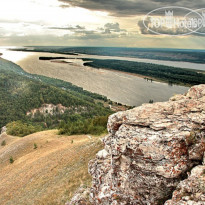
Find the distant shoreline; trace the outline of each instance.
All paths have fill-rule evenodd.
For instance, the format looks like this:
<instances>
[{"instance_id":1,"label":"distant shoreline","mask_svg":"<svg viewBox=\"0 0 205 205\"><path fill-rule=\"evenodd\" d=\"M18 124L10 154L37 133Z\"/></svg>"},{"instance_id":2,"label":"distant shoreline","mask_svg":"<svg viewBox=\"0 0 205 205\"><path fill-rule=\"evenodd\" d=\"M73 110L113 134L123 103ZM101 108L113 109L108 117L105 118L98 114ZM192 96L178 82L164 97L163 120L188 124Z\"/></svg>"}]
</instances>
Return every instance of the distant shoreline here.
<instances>
[{"instance_id":1,"label":"distant shoreline","mask_svg":"<svg viewBox=\"0 0 205 205\"><path fill-rule=\"evenodd\" d=\"M47 52L59 54L76 55L94 55L99 56L120 57L124 57L137 59L144 60L149 60L164 61L168 61L182 63L194 63L199 65L204 64L205 64L204 54L205 50L200 49L196 50L190 49L181 49L159 48L137 48L115 47L72 47L62 46L58 47L46 46L37 47L33 46L28 46L30 47L18 48L11 48L10 50L16 51L39 52ZM180 66L176 66L174 67L178 67ZM182 67L185 68L187 67Z\"/></svg>"},{"instance_id":2,"label":"distant shoreline","mask_svg":"<svg viewBox=\"0 0 205 205\"><path fill-rule=\"evenodd\" d=\"M158 65L170 66L176 68L181 68L193 70L200 72L205 72L205 63L200 63L188 61L179 60L170 58L171 59L164 59L146 58L142 56L140 57L129 56L125 56L115 55L117 56L111 55L106 55L100 54L102 55L97 54L93 55L94 54L89 54L85 52L84 53L68 52L62 52L58 50L45 50L41 49L37 50L39 48L33 49L29 49L29 47L22 49L9 49L12 51L32 52L35 53L47 53L65 55L69 55L76 56L76 58L81 58L79 59L86 58L106 59L126 60L127 61L137 62L150 63Z\"/></svg>"},{"instance_id":3,"label":"distant shoreline","mask_svg":"<svg viewBox=\"0 0 205 205\"><path fill-rule=\"evenodd\" d=\"M34 74L45 76L56 79L59 79L73 84L84 89L85 90L105 96L115 102L117 102L131 106L137 106L150 101L150 99L154 101L165 101L175 94L180 93L186 92L188 88L184 86L180 86L176 85L170 86L166 83L154 81L151 84L151 80L148 81L141 76L139 76L127 73L117 72L112 72L114 71L104 69L103 72L100 71L91 67L84 67L83 64L84 63L82 59L86 55L80 55L75 57L62 54L58 54L41 52L31 52L27 54L26 52L19 52L19 56L23 58L16 58L18 55L18 51L6 51L5 54L6 59L13 62L17 64L25 71L29 73ZM67 61L72 62L68 64L62 63L57 63L50 61L45 61L39 60L39 57L60 57L73 58Z\"/></svg>"}]
</instances>

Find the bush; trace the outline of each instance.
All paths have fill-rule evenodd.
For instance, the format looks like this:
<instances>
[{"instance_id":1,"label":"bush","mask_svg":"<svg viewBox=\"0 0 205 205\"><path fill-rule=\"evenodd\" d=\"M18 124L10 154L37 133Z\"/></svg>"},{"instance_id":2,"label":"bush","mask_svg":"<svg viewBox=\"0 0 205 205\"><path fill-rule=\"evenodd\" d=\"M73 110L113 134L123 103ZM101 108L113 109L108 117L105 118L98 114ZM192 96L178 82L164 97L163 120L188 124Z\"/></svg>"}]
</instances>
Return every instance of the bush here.
<instances>
[{"instance_id":1,"label":"bush","mask_svg":"<svg viewBox=\"0 0 205 205\"><path fill-rule=\"evenodd\" d=\"M30 134L43 130L42 129L40 126L34 126L30 124L21 122L22 121L16 121L14 122L9 123L6 125L7 129L7 133L10 135L16 136L23 137Z\"/></svg>"},{"instance_id":2,"label":"bush","mask_svg":"<svg viewBox=\"0 0 205 205\"><path fill-rule=\"evenodd\" d=\"M4 139L1 143L1 146L5 146L6 145L6 141Z\"/></svg>"},{"instance_id":3,"label":"bush","mask_svg":"<svg viewBox=\"0 0 205 205\"><path fill-rule=\"evenodd\" d=\"M34 143L34 149L37 149L38 147L36 143Z\"/></svg>"},{"instance_id":4,"label":"bush","mask_svg":"<svg viewBox=\"0 0 205 205\"><path fill-rule=\"evenodd\" d=\"M11 164L14 163L14 160L12 156L11 156L9 160Z\"/></svg>"}]
</instances>

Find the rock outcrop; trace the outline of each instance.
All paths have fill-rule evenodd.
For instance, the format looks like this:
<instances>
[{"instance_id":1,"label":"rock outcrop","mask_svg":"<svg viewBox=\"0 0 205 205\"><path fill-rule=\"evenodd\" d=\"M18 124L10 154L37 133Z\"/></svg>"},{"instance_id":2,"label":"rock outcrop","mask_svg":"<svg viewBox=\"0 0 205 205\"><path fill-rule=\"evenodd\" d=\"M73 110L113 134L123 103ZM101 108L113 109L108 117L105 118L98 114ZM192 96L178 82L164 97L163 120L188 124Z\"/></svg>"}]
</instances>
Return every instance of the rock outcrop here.
<instances>
[{"instance_id":1,"label":"rock outcrop","mask_svg":"<svg viewBox=\"0 0 205 205\"><path fill-rule=\"evenodd\" d=\"M191 174L188 178L180 182L176 189L173 193L172 199L166 202L165 205L204 205L205 203L205 158L204 161L203 165L201 165L197 166L192 169Z\"/></svg>"},{"instance_id":2,"label":"rock outcrop","mask_svg":"<svg viewBox=\"0 0 205 205\"><path fill-rule=\"evenodd\" d=\"M60 104L56 105L50 104L43 104L42 107L34 109L28 112L27 111L27 116L31 115L31 117L34 117L37 113L45 115L51 115L60 114L64 114L64 113L68 108L64 106L63 106Z\"/></svg>"},{"instance_id":3,"label":"rock outcrop","mask_svg":"<svg viewBox=\"0 0 205 205\"><path fill-rule=\"evenodd\" d=\"M75 192L74 196L71 201L65 204L66 205L91 205L90 201L89 203L89 198L90 192L89 188L86 188L82 186Z\"/></svg>"},{"instance_id":4,"label":"rock outcrop","mask_svg":"<svg viewBox=\"0 0 205 205\"><path fill-rule=\"evenodd\" d=\"M1 128L1 133L0 134L6 133L7 129L5 125L4 127Z\"/></svg>"},{"instance_id":5,"label":"rock outcrop","mask_svg":"<svg viewBox=\"0 0 205 205\"><path fill-rule=\"evenodd\" d=\"M48 115L59 115L59 114L61 115L65 113L65 111L74 111L77 115L77 113L81 113L86 111L86 107L82 106L74 107L75 106L67 107L66 107L61 104L56 105L52 104L44 104L39 108L37 108L33 109L26 114L27 116L31 116L32 118L35 117L36 114L41 114L45 116Z\"/></svg>"},{"instance_id":6,"label":"rock outcrop","mask_svg":"<svg viewBox=\"0 0 205 205\"><path fill-rule=\"evenodd\" d=\"M139 107L123 112L119 112L109 117L108 126L109 135L104 138L105 148L97 154L96 158L89 163L89 171L93 179L92 186L90 192L90 203L96 205L157 205L164 204L168 205L187 204L186 200L194 202L189 204L205 204L204 197L205 189L204 176L204 167L202 164L205 148L205 85L193 86L186 95L177 95L173 97L167 102L162 102L151 104L145 104ZM191 170L191 176L188 175Z\"/></svg>"},{"instance_id":7,"label":"rock outcrop","mask_svg":"<svg viewBox=\"0 0 205 205\"><path fill-rule=\"evenodd\" d=\"M202 163L205 147L205 140L204 136L205 130L205 85L193 86L186 95L177 95L171 98L170 101L151 104L146 104L128 111L116 113L109 118L108 127L109 135L104 139L105 149L97 154L97 158L89 163L89 171L93 178L93 184L91 190L91 197L93 204L115 205L122 204L163 204L166 200L170 198L173 192L180 182L187 177L187 172L197 165Z\"/></svg>"}]
</instances>

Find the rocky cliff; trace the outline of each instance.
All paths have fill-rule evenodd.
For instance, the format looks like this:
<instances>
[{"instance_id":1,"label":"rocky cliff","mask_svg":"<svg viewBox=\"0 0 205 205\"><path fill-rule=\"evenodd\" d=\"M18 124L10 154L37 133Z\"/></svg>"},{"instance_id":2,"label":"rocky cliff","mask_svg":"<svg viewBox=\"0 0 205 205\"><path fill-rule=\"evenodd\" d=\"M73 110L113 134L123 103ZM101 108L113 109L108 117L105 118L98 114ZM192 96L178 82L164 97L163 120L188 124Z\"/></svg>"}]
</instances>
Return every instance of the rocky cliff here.
<instances>
[{"instance_id":1,"label":"rocky cliff","mask_svg":"<svg viewBox=\"0 0 205 205\"><path fill-rule=\"evenodd\" d=\"M93 180L92 186L90 190L90 203L96 205L100 204L105 205L156 205L164 204L168 205L195 204L205 204L205 168L202 164L205 148L205 85L191 87L187 94L174 96L167 102L163 102L151 104L146 104L128 111L117 113L109 117L108 126L109 135L104 138L104 149L97 154L96 159L92 160L89 165L89 171L92 176ZM78 201L72 201L71 204L78 204Z\"/></svg>"}]
</instances>

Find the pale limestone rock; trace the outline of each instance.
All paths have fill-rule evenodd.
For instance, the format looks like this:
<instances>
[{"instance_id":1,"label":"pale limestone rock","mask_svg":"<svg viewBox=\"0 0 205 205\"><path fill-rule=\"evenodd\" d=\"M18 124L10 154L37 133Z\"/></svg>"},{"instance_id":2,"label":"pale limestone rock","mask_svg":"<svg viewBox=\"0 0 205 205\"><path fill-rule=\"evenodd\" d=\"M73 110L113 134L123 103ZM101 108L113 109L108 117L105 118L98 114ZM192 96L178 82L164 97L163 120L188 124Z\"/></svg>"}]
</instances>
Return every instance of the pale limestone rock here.
<instances>
[{"instance_id":1,"label":"pale limestone rock","mask_svg":"<svg viewBox=\"0 0 205 205\"><path fill-rule=\"evenodd\" d=\"M203 165L198 165L192 169L191 174L188 178L180 182L176 189L173 193L172 199L167 201L165 204L166 205L205 205L205 166Z\"/></svg>"},{"instance_id":2,"label":"pale limestone rock","mask_svg":"<svg viewBox=\"0 0 205 205\"><path fill-rule=\"evenodd\" d=\"M205 128L205 85L199 85L191 88L188 93L184 95L176 96L169 101L165 102L150 104L146 104L128 111L117 113L109 117L108 127L109 135L104 138L105 149L108 154L104 157L102 154L90 162L89 171L93 178L93 185L91 189L91 193L92 203L96 205L100 204L104 205L115 204L121 205L125 204L136 205L152 205L163 204L167 199L171 198L172 193L179 183L187 176L186 173L193 167L201 163L205 149L205 142L204 138ZM184 201L191 200L185 195ZM204 197L198 194L197 197L201 199Z\"/></svg>"},{"instance_id":3,"label":"pale limestone rock","mask_svg":"<svg viewBox=\"0 0 205 205\"><path fill-rule=\"evenodd\" d=\"M107 157L108 153L105 149L100 151L99 151L96 156L100 159L105 159Z\"/></svg>"},{"instance_id":4,"label":"pale limestone rock","mask_svg":"<svg viewBox=\"0 0 205 205\"><path fill-rule=\"evenodd\" d=\"M191 88L187 94L175 96L169 100L171 101L151 104L146 104L128 111L117 113L109 117L108 126L109 135L104 138L104 149L98 153L96 159L89 162L89 171L93 179L90 191L90 200L84 204L103 205L160 205L165 203L165 205L205 205L205 158L204 154L205 148L205 85L199 85ZM83 205L79 201L74 200L74 205ZM80 195L75 195L74 199L80 198ZM188 173L191 169L191 174Z\"/></svg>"},{"instance_id":5,"label":"pale limestone rock","mask_svg":"<svg viewBox=\"0 0 205 205\"><path fill-rule=\"evenodd\" d=\"M0 135L1 134L6 133L7 129L5 125L4 127L2 127Z\"/></svg>"},{"instance_id":6,"label":"pale limestone rock","mask_svg":"<svg viewBox=\"0 0 205 205\"><path fill-rule=\"evenodd\" d=\"M66 203L65 205L87 205L92 204L89 201L89 196L90 190L88 188L84 188L82 185L76 192L74 196L71 201Z\"/></svg>"}]
</instances>

